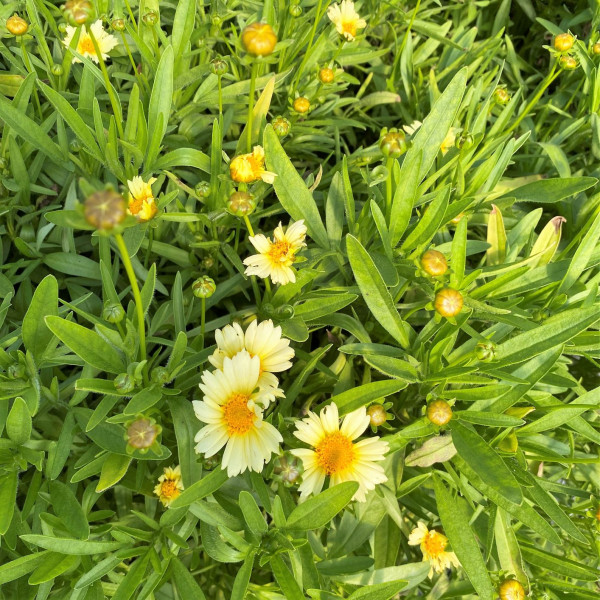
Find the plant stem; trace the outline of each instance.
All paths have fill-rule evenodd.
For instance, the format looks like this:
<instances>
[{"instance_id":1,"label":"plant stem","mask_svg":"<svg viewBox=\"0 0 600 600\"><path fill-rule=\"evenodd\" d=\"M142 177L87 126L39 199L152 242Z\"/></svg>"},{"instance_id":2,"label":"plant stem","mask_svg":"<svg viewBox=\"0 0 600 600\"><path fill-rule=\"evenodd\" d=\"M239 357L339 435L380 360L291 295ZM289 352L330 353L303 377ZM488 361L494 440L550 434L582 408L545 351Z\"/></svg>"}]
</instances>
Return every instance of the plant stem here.
<instances>
[{"instance_id":1,"label":"plant stem","mask_svg":"<svg viewBox=\"0 0 600 600\"><path fill-rule=\"evenodd\" d=\"M218 74L218 98L219 120L219 126L223 136L223 112L222 89L222 76Z\"/></svg>"},{"instance_id":2,"label":"plant stem","mask_svg":"<svg viewBox=\"0 0 600 600\"><path fill-rule=\"evenodd\" d=\"M386 215L388 222L391 216L393 191L393 172L394 160L392 157L388 157L386 163L387 173L388 171L386 182Z\"/></svg>"},{"instance_id":3,"label":"plant stem","mask_svg":"<svg viewBox=\"0 0 600 600\"><path fill-rule=\"evenodd\" d=\"M122 261L129 279L136 307L136 311L138 319L138 327L140 342L141 359L145 361L146 357L145 324L144 311L140 291L135 273L131 262L126 244L121 234L117 232L115 239L121 255Z\"/></svg>"},{"instance_id":4,"label":"plant stem","mask_svg":"<svg viewBox=\"0 0 600 600\"><path fill-rule=\"evenodd\" d=\"M249 97L249 104L247 122L247 152L251 152L252 146L252 137L253 119L254 99L258 64L255 60L252 65L250 88Z\"/></svg>"},{"instance_id":5,"label":"plant stem","mask_svg":"<svg viewBox=\"0 0 600 600\"><path fill-rule=\"evenodd\" d=\"M33 73L34 71L22 36L19 39L23 60L27 69L28 73ZM43 115L37 90L34 86L33 90L33 94L35 102L39 115L40 119L43 120Z\"/></svg>"},{"instance_id":6,"label":"plant stem","mask_svg":"<svg viewBox=\"0 0 600 600\"><path fill-rule=\"evenodd\" d=\"M303 59L298 69L297 73L291 92L290 96L294 97L294 93L297 87L308 58L314 39L316 32L317 27L320 20L320 15L322 8L323 0L318 0L315 14L313 22L313 26L310 34L309 41L306 49L304 55Z\"/></svg>"},{"instance_id":7,"label":"plant stem","mask_svg":"<svg viewBox=\"0 0 600 600\"><path fill-rule=\"evenodd\" d=\"M203 296L201 299L201 336L202 340L201 347L201 351L204 347L205 330L206 308L206 300Z\"/></svg>"}]
</instances>

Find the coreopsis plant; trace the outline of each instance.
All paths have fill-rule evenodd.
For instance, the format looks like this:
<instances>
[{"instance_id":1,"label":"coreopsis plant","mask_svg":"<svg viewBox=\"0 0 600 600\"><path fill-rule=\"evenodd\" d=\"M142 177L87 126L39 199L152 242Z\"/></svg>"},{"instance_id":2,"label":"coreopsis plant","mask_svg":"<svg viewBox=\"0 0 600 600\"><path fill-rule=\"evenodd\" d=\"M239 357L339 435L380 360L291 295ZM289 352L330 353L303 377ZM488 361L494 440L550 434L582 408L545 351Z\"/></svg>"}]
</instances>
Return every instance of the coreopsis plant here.
<instances>
[{"instance_id":1,"label":"coreopsis plant","mask_svg":"<svg viewBox=\"0 0 600 600\"><path fill-rule=\"evenodd\" d=\"M250 3L68 1L61 5L31 0L1 8L0 138L0 599L390 600L396 598L509 600L598 598L600 526L600 328L599 62L600 14L594 3L574 2L286 1Z\"/></svg>"}]
</instances>

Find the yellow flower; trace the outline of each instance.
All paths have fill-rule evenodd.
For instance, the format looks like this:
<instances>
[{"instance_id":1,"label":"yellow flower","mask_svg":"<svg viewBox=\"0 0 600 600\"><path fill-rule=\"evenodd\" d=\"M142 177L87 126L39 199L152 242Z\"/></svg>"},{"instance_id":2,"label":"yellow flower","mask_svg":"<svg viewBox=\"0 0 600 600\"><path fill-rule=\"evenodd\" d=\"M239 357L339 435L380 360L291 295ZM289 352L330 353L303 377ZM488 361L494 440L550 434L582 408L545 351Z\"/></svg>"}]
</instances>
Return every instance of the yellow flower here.
<instances>
[{"instance_id":1,"label":"yellow flower","mask_svg":"<svg viewBox=\"0 0 600 600\"><path fill-rule=\"evenodd\" d=\"M434 530L429 531L423 522L419 522L417 527L411 533L408 540L408 545L419 545L423 554L424 560L429 560L431 567L429 574L430 579L433 575L434 571L440 573L453 565L456 567L461 566L454 552L446 552L445 549L449 540L444 535Z\"/></svg>"},{"instance_id":2,"label":"yellow flower","mask_svg":"<svg viewBox=\"0 0 600 600\"><path fill-rule=\"evenodd\" d=\"M207 371L203 373L200 388L204 394L204 401L193 401L194 409L197 418L206 424L195 436L195 451L210 458L225 446L222 462L222 467L227 469L227 474L232 477L248 470L260 472L273 453L278 453L282 437L274 426L263 420L263 405L268 403L268 393L258 387L260 371L260 360L258 356L251 357L247 351L243 350L232 358L224 357L223 362L223 369L211 373Z\"/></svg>"},{"instance_id":3,"label":"yellow flower","mask_svg":"<svg viewBox=\"0 0 600 600\"><path fill-rule=\"evenodd\" d=\"M459 131L459 129L452 127L448 132L440 147L441 150L444 155L452 148L454 147L456 140L456 136Z\"/></svg>"},{"instance_id":4,"label":"yellow flower","mask_svg":"<svg viewBox=\"0 0 600 600\"><path fill-rule=\"evenodd\" d=\"M243 263L247 266L245 275L256 275L262 278L271 277L272 282L283 285L296 280L293 265L296 253L306 245L304 241L307 229L302 220L291 223L284 234L281 222L274 231L273 241L262 234L249 237L251 243L259 253L246 258Z\"/></svg>"},{"instance_id":5,"label":"yellow flower","mask_svg":"<svg viewBox=\"0 0 600 600\"><path fill-rule=\"evenodd\" d=\"M333 402L318 414L308 411L308 417L296 423L295 436L315 449L297 449L290 451L303 461L304 469L303 481L299 488L302 496L319 493L323 487L326 477L330 477L330 487L346 481L356 481L360 486L352 499L362 502L366 501L366 493L387 480L382 466L375 463L384 460L385 453L389 450L388 444L377 437L373 437L354 442L370 424L370 418L364 406L346 415L340 428L338 406Z\"/></svg>"},{"instance_id":6,"label":"yellow flower","mask_svg":"<svg viewBox=\"0 0 600 600\"><path fill-rule=\"evenodd\" d=\"M267 183L273 184L276 174L266 171L264 167L265 155L262 146L255 146L252 153L237 156L230 162L230 173L232 178L235 182L246 183L250 183L260 179Z\"/></svg>"},{"instance_id":7,"label":"yellow flower","mask_svg":"<svg viewBox=\"0 0 600 600\"><path fill-rule=\"evenodd\" d=\"M181 472L180 467L178 464L175 468L168 467L164 469L164 473L159 477L158 482L154 489L154 493L159 497L159 499L164 506L169 506L170 503L179 496L184 487L181 478Z\"/></svg>"},{"instance_id":8,"label":"yellow flower","mask_svg":"<svg viewBox=\"0 0 600 600\"><path fill-rule=\"evenodd\" d=\"M341 4L335 3L328 8L328 16L335 26L338 33L348 41L353 41L357 34L357 30L366 27L366 21L360 17L354 7L354 2L351 0L342 0Z\"/></svg>"},{"instance_id":9,"label":"yellow flower","mask_svg":"<svg viewBox=\"0 0 600 600\"><path fill-rule=\"evenodd\" d=\"M112 35L104 31L101 19L99 19L90 26L91 31L96 40L103 59L105 62L109 58L108 53L118 45L118 40ZM83 56L89 58L96 63L100 63L91 38L90 33L86 30L86 26L82 25L76 48L76 51ZM76 33L77 28L67 24L66 31L66 36L63 42L65 46L69 47ZM78 57L74 57L72 61L74 63L82 62Z\"/></svg>"},{"instance_id":10,"label":"yellow flower","mask_svg":"<svg viewBox=\"0 0 600 600\"><path fill-rule=\"evenodd\" d=\"M137 218L140 222L144 222L148 221L154 217L158 210L156 205L151 186L157 179L153 177L146 182L139 176L135 176L133 179L128 181L129 195L128 212Z\"/></svg>"},{"instance_id":11,"label":"yellow flower","mask_svg":"<svg viewBox=\"0 0 600 600\"><path fill-rule=\"evenodd\" d=\"M7 19L6 24L8 31L12 34L16 36L21 36L28 32L29 24L25 20L15 13Z\"/></svg>"}]
</instances>

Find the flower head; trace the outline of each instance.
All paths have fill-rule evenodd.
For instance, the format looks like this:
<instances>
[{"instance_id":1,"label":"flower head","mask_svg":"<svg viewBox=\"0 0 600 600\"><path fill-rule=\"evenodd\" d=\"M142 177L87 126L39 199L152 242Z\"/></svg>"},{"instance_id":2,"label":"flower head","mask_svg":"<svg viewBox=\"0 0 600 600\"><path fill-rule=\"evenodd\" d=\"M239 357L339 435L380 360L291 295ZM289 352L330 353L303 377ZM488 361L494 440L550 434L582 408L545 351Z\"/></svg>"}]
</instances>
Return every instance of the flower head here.
<instances>
[{"instance_id":1,"label":"flower head","mask_svg":"<svg viewBox=\"0 0 600 600\"><path fill-rule=\"evenodd\" d=\"M323 487L326 477L330 477L330 485L334 486L345 481L355 481L359 483L359 488L352 499L362 502L366 500L366 493L387 480L382 466L375 463L383 460L385 453L389 450L388 444L377 437L368 438L355 442L370 424L370 418L364 406L345 416L340 427L338 408L334 402L323 409L319 415L309 411L307 418L297 422L294 434L297 438L313 447L314 449L297 449L290 451L296 456L302 459L304 467L303 483L299 487L302 496L320 492Z\"/></svg>"},{"instance_id":2,"label":"flower head","mask_svg":"<svg viewBox=\"0 0 600 600\"><path fill-rule=\"evenodd\" d=\"M447 552L445 549L449 540L444 535L434 530L429 530L423 522L419 522L417 527L411 533L408 540L408 545L420 545L424 560L429 560L431 567L429 574L430 579L433 575L434 571L440 573L453 565L457 568L460 564L454 552Z\"/></svg>"},{"instance_id":3,"label":"flower head","mask_svg":"<svg viewBox=\"0 0 600 600\"><path fill-rule=\"evenodd\" d=\"M525 590L520 582L515 579L508 579L503 581L499 588L499 594L501 600L524 600L526 596Z\"/></svg>"},{"instance_id":4,"label":"flower head","mask_svg":"<svg viewBox=\"0 0 600 600\"><path fill-rule=\"evenodd\" d=\"M278 452L278 446L284 439L273 425L263 420L263 410L261 406L269 402L269 393L258 387L260 372L260 360L258 356L251 357L247 351L243 350L232 358L224 357L223 368L212 373L207 371L203 374L200 388L204 394L204 400L193 402L196 417L206 425L195 435L195 451L208 457L212 456L225 446L222 462L222 467L227 469L228 476L232 477L248 470L260 472L272 454Z\"/></svg>"},{"instance_id":5,"label":"flower head","mask_svg":"<svg viewBox=\"0 0 600 600\"><path fill-rule=\"evenodd\" d=\"M462 294L457 290L450 288L444 288L438 292L435 297L434 306L437 312L444 317L454 317L461 312L464 302Z\"/></svg>"},{"instance_id":6,"label":"flower head","mask_svg":"<svg viewBox=\"0 0 600 600\"><path fill-rule=\"evenodd\" d=\"M429 421L436 425L441 426L445 425L452 419L452 410L448 402L444 400L435 400L427 406L426 414Z\"/></svg>"},{"instance_id":7,"label":"flower head","mask_svg":"<svg viewBox=\"0 0 600 600\"><path fill-rule=\"evenodd\" d=\"M300 114L304 114L309 111L311 106L308 98L304 97L299 97L294 100L293 105L293 110Z\"/></svg>"},{"instance_id":8,"label":"flower head","mask_svg":"<svg viewBox=\"0 0 600 600\"><path fill-rule=\"evenodd\" d=\"M159 497L159 499L164 506L169 506L169 504L179 496L184 487L181 478L181 470L178 464L175 468L170 467L164 468L164 473L159 477L158 482L154 489L154 493Z\"/></svg>"},{"instance_id":9,"label":"flower head","mask_svg":"<svg viewBox=\"0 0 600 600\"><path fill-rule=\"evenodd\" d=\"M91 32L96 40L102 57L105 62L109 58L108 53L118 45L118 40L112 35L108 33L103 29L102 20L98 19L90 27ZM85 25L82 25L77 43L76 50L79 54L90 59L96 63L100 62L90 34L87 30ZM76 33L77 28L67 24L66 31L66 36L62 43L69 48ZM72 62L77 63L82 62L78 57L74 57Z\"/></svg>"},{"instance_id":10,"label":"flower head","mask_svg":"<svg viewBox=\"0 0 600 600\"><path fill-rule=\"evenodd\" d=\"M295 272L292 267L297 252L306 245L304 241L307 229L302 219L290 224L284 233L281 222L274 231L273 241L261 234L249 237L250 242L259 253L245 258L244 263L247 267L245 271L245 275L256 275L262 278L266 278L270 276L273 282L283 285L290 282L295 282Z\"/></svg>"},{"instance_id":11,"label":"flower head","mask_svg":"<svg viewBox=\"0 0 600 600\"><path fill-rule=\"evenodd\" d=\"M12 34L16 36L21 36L28 32L29 24L25 20L15 13L7 19L6 24L8 31Z\"/></svg>"},{"instance_id":12,"label":"flower head","mask_svg":"<svg viewBox=\"0 0 600 600\"><path fill-rule=\"evenodd\" d=\"M277 43L277 36L274 30L269 24L256 22L245 27L241 34L242 43L247 52L254 56L268 56L273 52Z\"/></svg>"},{"instance_id":13,"label":"flower head","mask_svg":"<svg viewBox=\"0 0 600 600\"><path fill-rule=\"evenodd\" d=\"M260 146L255 146L252 153L237 156L230 162L230 173L233 180L240 183L250 183L260 179L267 183L273 184L276 174L266 171L264 167L265 158L264 149Z\"/></svg>"},{"instance_id":14,"label":"flower head","mask_svg":"<svg viewBox=\"0 0 600 600\"><path fill-rule=\"evenodd\" d=\"M141 416L127 424L126 436L128 443L132 450L138 449L141 450L146 450L152 447L161 431L161 427L151 418Z\"/></svg>"},{"instance_id":15,"label":"flower head","mask_svg":"<svg viewBox=\"0 0 600 600\"><path fill-rule=\"evenodd\" d=\"M139 176L135 176L132 180L128 180L129 195L128 212L137 218L141 222L146 222L152 219L157 213L157 207L151 186L157 179L153 177L146 182Z\"/></svg>"},{"instance_id":16,"label":"flower head","mask_svg":"<svg viewBox=\"0 0 600 600\"><path fill-rule=\"evenodd\" d=\"M554 39L554 48L559 52L565 52L571 49L576 39L569 33L563 33L557 35Z\"/></svg>"},{"instance_id":17,"label":"flower head","mask_svg":"<svg viewBox=\"0 0 600 600\"><path fill-rule=\"evenodd\" d=\"M335 26L338 33L348 41L353 41L357 34L357 30L366 27L366 21L362 19L354 7L354 2L351 0L342 0L341 4L335 3L328 8L328 16Z\"/></svg>"}]
</instances>

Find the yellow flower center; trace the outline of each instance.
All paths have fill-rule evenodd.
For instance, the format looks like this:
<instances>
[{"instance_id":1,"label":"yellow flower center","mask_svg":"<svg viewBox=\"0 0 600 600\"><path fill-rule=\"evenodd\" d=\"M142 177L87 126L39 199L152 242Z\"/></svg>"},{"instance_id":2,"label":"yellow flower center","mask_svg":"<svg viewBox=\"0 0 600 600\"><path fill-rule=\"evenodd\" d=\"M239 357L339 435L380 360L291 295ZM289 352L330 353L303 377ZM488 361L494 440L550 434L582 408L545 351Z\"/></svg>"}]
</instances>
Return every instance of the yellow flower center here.
<instances>
[{"instance_id":1,"label":"yellow flower center","mask_svg":"<svg viewBox=\"0 0 600 600\"><path fill-rule=\"evenodd\" d=\"M227 427L229 436L246 434L252 427L256 418L256 413L248 408L248 404L249 396L245 394L234 394L223 407L224 411L224 422Z\"/></svg>"},{"instance_id":2,"label":"yellow flower center","mask_svg":"<svg viewBox=\"0 0 600 600\"><path fill-rule=\"evenodd\" d=\"M290 252L290 243L284 240L282 241L275 241L271 246L268 253L269 257L273 263L282 263L292 259L293 262L293 256Z\"/></svg>"},{"instance_id":3,"label":"yellow flower center","mask_svg":"<svg viewBox=\"0 0 600 600\"><path fill-rule=\"evenodd\" d=\"M323 440L317 445L316 449L317 461L321 469L328 475L338 474L351 467L355 460L356 454L352 441L346 436L339 432L335 432L325 436Z\"/></svg>"},{"instance_id":4,"label":"yellow flower center","mask_svg":"<svg viewBox=\"0 0 600 600\"><path fill-rule=\"evenodd\" d=\"M435 531L430 531L425 537L422 542L424 551L430 556L436 558L444 552L447 545L447 538L443 535Z\"/></svg>"},{"instance_id":5,"label":"yellow flower center","mask_svg":"<svg viewBox=\"0 0 600 600\"><path fill-rule=\"evenodd\" d=\"M171 479L166 479L168 480L163 481L161 487L161 493L160 495L164 497L169 499L173 499L179 496L180 492L175 481Z\"/></svg>"},{"instance_id":6,"label":"yellow flower center","mask_svg":"<svg viewBox=\"0 0 600 600\"><path fill-rule=\"evenodd\" d=\"M356 35L357 29L356 24L356 20L352 19L353 20L341 20L341 27L344 34L348 34L353 37L357 36Z\"/></svg>"},{"instance_id":7,"label":"yellow flower center","mask_svg":"<svg viewBox=\"0 0 600 600\"><path fill-rule=\"evenodd\" d=\"M96 55L96 52L93 43L90 37L86 36L79 41L79 45L78 52L83 55L88 54Z\"/></svg>"}]
</instances>

